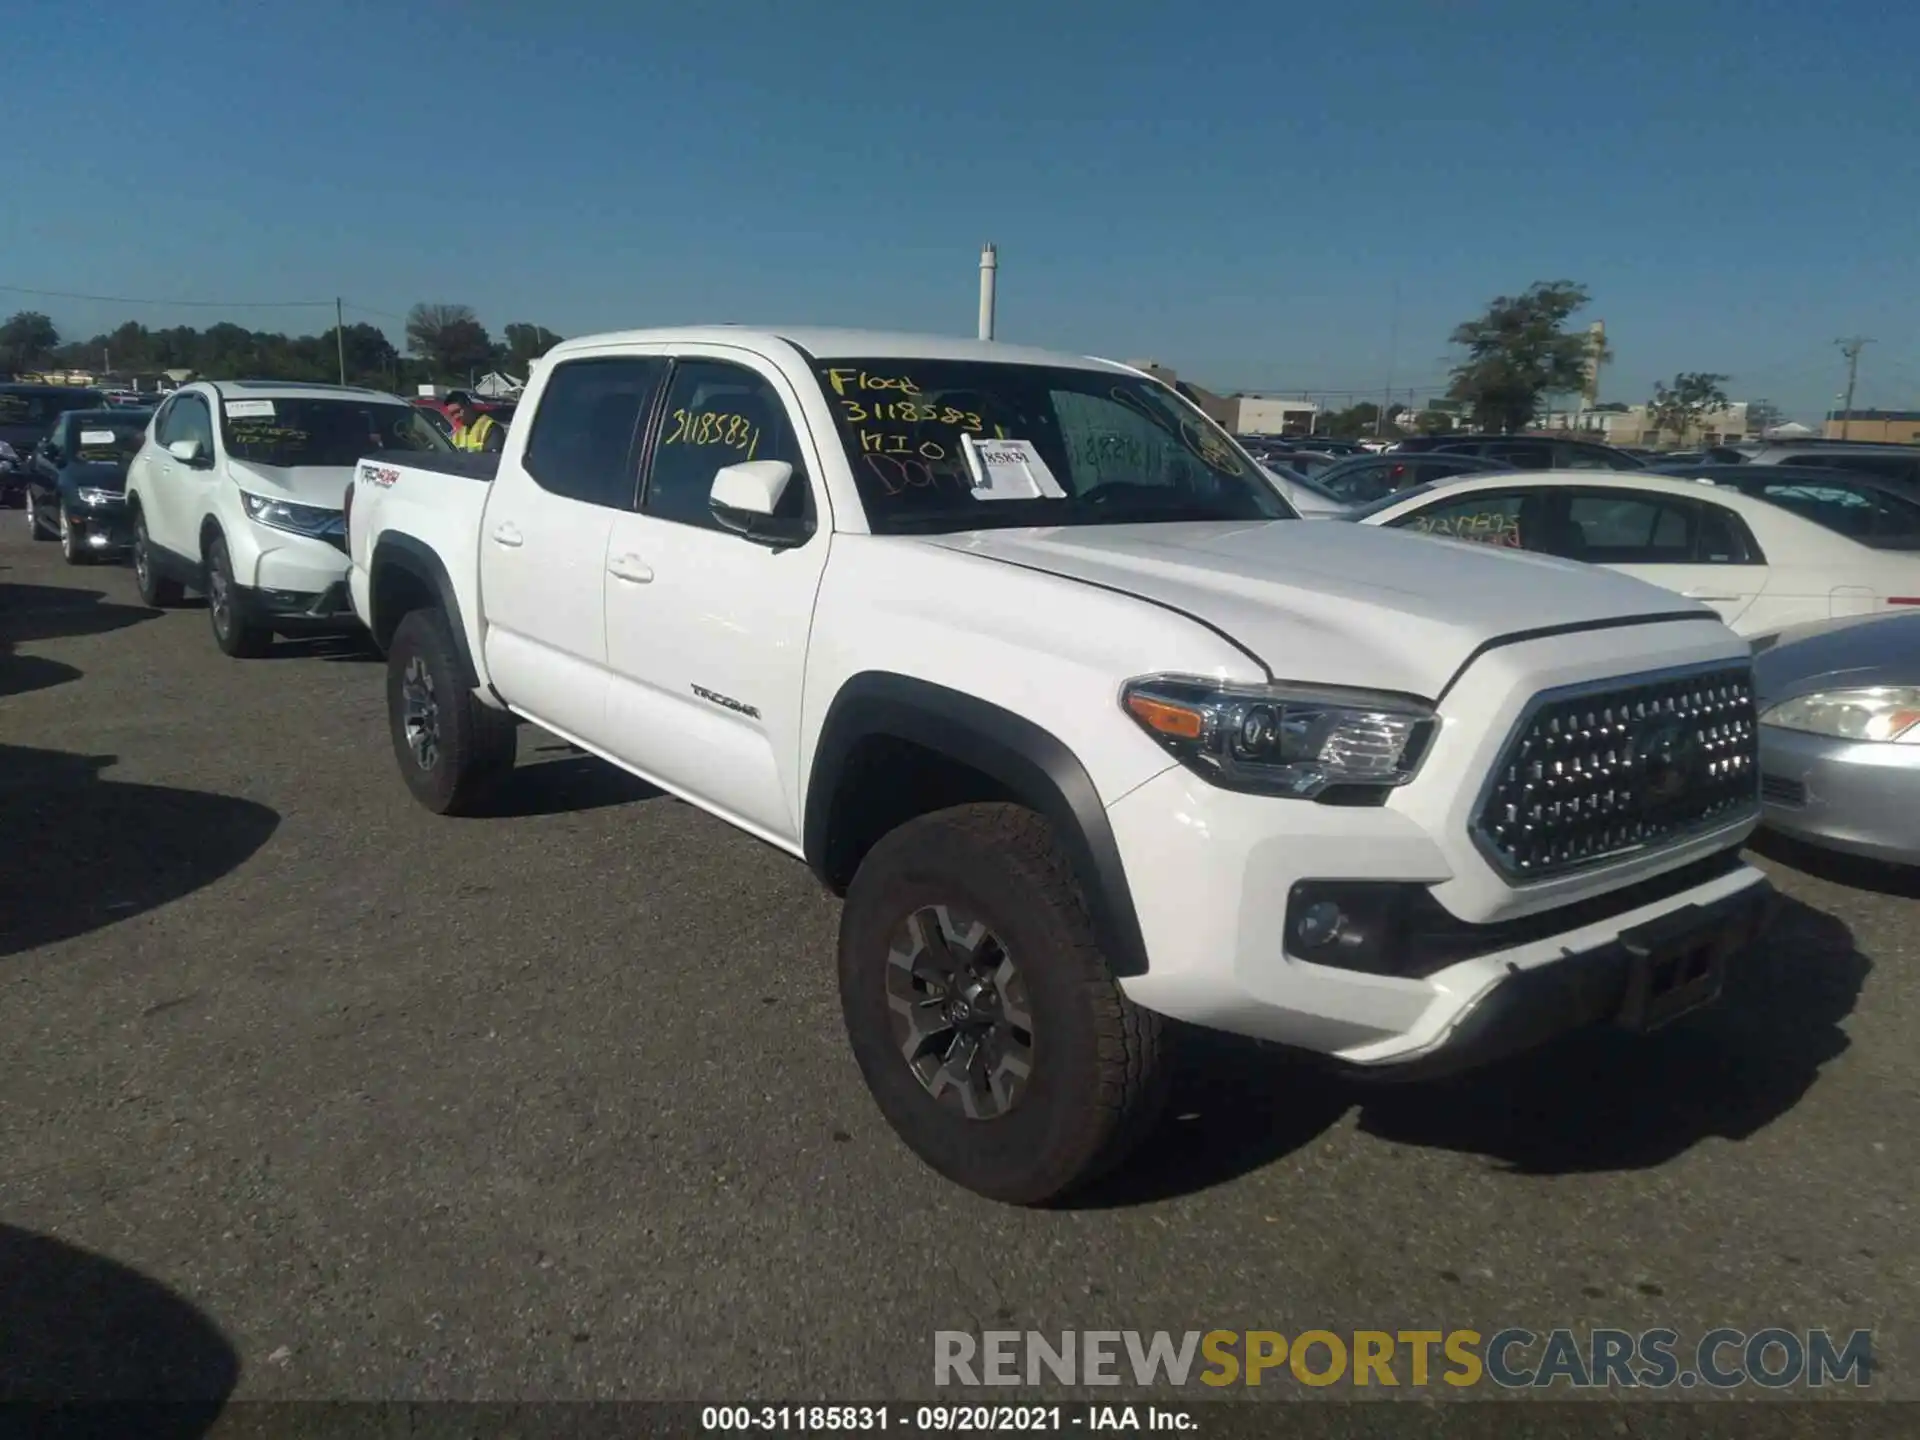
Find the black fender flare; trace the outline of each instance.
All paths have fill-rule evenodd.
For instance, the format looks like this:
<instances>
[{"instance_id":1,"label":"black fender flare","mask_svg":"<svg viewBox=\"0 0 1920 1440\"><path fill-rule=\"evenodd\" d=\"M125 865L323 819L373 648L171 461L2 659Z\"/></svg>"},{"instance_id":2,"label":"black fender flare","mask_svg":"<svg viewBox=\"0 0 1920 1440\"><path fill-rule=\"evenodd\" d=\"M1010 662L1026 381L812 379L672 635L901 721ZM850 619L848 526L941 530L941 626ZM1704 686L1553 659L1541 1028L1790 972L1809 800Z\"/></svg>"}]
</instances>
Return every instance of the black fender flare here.
<instances>
[{"instance_id":1,"label":"black fender flare","mask_svg":"<svg viewBox=\"0 0 1920 1440\"><path fill-rule=\"evenodd\" d=\"M983 773L1050 821L1082 888L1098 940L1116 976L1140 975L1147 971L1146 948L1118 847L1101 797L1077 756L1058 737L1028 719L985 700L934 683L890 672L872 671L855 674L842 687L829 707L810 766L802 844L809 867L831 888L845 871L845 856L834 851L834 807L845 765L859 743L877 734L912 743Z\"/></svg>"},{"instance_id":2,"label":"black fender flare","mask_svg":"<svg viewBox=\"0 0 1920 1440\"><path fill-rule=\"evenodd\" d=\"M382 618L377 610L381 573L394 568L407 572L428 586L446 615L467 684L478 687L479 674L470 649L466 628L453 583L443 561L431 547L411 535L389 532L378 537L369 563L368 620L370 632L379 640L382 633ZM391 639L391 627L386 627L386 638Z\"/></svg>"}]
</instances>

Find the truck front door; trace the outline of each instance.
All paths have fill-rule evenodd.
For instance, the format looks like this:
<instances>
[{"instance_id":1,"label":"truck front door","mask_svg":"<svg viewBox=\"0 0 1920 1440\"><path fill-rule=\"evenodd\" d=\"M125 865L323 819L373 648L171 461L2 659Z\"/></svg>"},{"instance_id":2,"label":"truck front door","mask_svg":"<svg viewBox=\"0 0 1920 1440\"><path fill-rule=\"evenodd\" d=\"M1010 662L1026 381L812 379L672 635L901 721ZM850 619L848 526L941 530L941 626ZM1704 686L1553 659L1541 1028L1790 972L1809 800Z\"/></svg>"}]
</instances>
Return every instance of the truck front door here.
<instances>
[{"instance_id":1,"label":"truck front door","mask_svg":"<svg viewBox=\"0 0 1920 1440\"><path fill-rule=\"evenodd\" d=\"M510 704L543 725L597 749L605 746L607 640L604 585L607 545L616 515L635 501L639 437L667 366L662 358L628 355L571 359L555 366L535 402L525 439L510 437L491 487L478 543L486 661L494 683Z\"/></svg>"},{"instance_id":2,"label":"truck front door","mask_svg":"<svg viewBox=\"0 0 1920 1440\"><path fill-rule=\"evenodd\" d=\"M639 508L614 520L607 559L608 726L611 752L665 787L685 793L773 843L797 850L800 838L798 747L801 702L811 619L831 537L817 459L788 384L774 369L745 352L717 348L677 358L654 436ZM718 527L708 504L714 477L722 467L751 459L785 461L794 467L779 513L814 518L814 533L802 544L776 551Z\"/></svg>"}]
</instances>

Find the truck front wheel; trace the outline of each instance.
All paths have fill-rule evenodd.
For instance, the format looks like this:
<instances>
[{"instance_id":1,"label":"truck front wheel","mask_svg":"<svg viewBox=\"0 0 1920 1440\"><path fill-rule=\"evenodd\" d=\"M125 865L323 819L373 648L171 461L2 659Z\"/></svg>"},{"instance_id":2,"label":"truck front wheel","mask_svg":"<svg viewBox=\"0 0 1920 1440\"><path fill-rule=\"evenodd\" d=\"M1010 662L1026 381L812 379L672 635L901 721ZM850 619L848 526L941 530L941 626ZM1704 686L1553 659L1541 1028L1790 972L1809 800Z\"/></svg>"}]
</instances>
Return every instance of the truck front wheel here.
<instances>
[{"instance_id":1,"label":"truck front wheel","mask_svg":"<svg viewBox=\"0 0 1920 1440\"><path fill-rule=\"evenodd\" d=\"M387 692L392 742L401 773L416 800L436 814L471 814L490 785L513 765L516 741L513 717L480 704L466 682L446 616L436 609L411 611L399 624L388 650Z\"/></svg>"},{"instance_id":2,"label":"truck front wheel","mask_svg":"<svg viewBox=\"0 0 1920 1440\"><path fill-rule=\"evenodd\" d=\"M882 1114L911 1149L945 1177L989 1198L1025 1206L1057 1202L1118 1165L1157 1119L1165 1093L1160 1018L1127 1000L1098 946L1073 873L1044 817L1014 804L972 804L920 816L883 837L865 857L848 890L840 931L839 972L843 1012L857 1061Z\"/></svg>"}]
</instances>

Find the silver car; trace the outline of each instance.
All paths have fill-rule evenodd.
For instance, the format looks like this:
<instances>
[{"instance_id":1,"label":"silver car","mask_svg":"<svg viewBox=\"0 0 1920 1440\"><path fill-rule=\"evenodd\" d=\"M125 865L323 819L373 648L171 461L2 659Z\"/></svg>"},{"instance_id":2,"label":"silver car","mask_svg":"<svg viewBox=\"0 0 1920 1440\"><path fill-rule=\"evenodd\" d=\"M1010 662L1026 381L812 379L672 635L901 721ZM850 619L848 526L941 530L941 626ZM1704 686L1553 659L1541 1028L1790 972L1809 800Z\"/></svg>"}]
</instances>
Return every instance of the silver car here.
<instances>
[{"instance_id":1,"label":"silver car","mask_svg":"<svg viewBox=\"0 0 1920 1440\"><path fill-rule=\"evenodd\" d=\"M1792 628L1755 657L1755 681L1761 721L1763 823L1780 834L1824 848L1901 864L1920 864L1920 612L1901 615L1851 618Z\"/></svg>"}]
</instances>

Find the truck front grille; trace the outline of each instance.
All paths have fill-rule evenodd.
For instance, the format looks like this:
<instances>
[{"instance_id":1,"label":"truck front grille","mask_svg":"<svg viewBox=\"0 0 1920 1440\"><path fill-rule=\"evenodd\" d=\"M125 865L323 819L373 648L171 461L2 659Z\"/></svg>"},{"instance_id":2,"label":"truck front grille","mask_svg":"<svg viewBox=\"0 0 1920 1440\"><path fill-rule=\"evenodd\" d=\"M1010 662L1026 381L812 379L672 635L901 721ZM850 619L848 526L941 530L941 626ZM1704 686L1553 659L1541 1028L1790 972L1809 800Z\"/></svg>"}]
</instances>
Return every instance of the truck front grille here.
<instances>
[{"instance_id":1,"label":"truck front grille","mask_svg":"<svg viewBox=\"0 0 1920 1440\"><path fill-rule=\"evenodd\" d=\"M1472 828L1479 847L1509 879L1529 881L1679 842L1698 832L1737 821L1758 810L1758 730L1750 667L1744 664L1628 682L1544 692L1529 707L1499 760Z\"/></svg>"}]
</instances>

